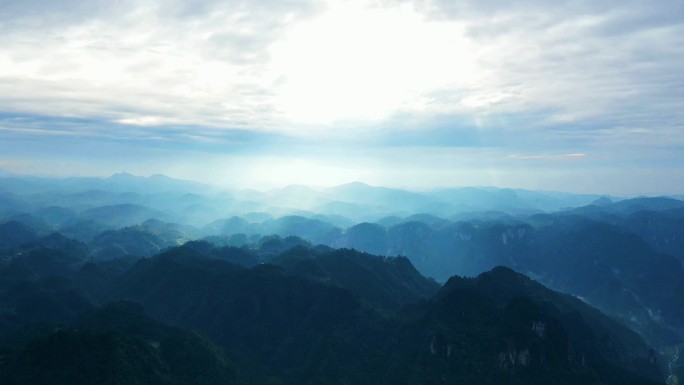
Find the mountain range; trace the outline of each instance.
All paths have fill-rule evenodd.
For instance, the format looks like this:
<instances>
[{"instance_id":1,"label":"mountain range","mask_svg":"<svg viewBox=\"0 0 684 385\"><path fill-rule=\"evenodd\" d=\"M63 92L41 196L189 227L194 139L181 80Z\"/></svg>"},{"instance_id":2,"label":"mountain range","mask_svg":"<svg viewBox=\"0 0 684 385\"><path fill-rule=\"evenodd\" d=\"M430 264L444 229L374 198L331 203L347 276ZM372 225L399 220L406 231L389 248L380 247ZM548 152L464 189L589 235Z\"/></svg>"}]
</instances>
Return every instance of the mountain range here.
<instances>
[{"instance_id":1,"label":"mountain range","mask_svg":"<svg viewBox=\"0 0 684 385\"><path fill-rule=\"evenodd\" d=\"M453 383L457 381L488 383L532 383L551 380L561 384L622 383L644 384L659 383L661 357L636 333L575 298L552 291L507 268L496 268L473 279L453 277L443 287L419 274L407 259L380 257L355 251L297 246L275 256L258 248L249 253L259 262L251 268L239 264L241 249L226 249L203 242L192 242L152 257L113 266L111 261L81 261L47 253L41 262L25 263L23 253L2 265L2 275L15 277L1 291L2 319L0 340L7 347L0 356L0 376L4 383L181 383L190 376L200 376L208 383L343 383L376 384ZM54 265L50 270L32 268L45 262ZM116 373L116 381L105 380Z\"/></svg>"},{"instance_id":2,"label":"mountain range","mask_svg":"<svg viewBox=\"0 0 684 385\"><path fill-rule=\"evenodd\" d=\"M268 191L219 191L211 187L161 176L143 177L121 174L106 178L51 179L0 174L0 347L0 383L192 383L192 375L207 383L344 383L367 384L472 383L644 384L676 381L681 372L677 352L684 339L684 302L676 293L684 291L684 227L684 202L674 197L615 197L489 188L464 188L416 192L353 183L322 190L296 185ZM71 352L72 360L50 361L62 350ZM110 366L111 353L125 358ZM30 369L42 361L44 371ZM85 366L102 368L91 372Z\"/></svg>"}]
</instances>

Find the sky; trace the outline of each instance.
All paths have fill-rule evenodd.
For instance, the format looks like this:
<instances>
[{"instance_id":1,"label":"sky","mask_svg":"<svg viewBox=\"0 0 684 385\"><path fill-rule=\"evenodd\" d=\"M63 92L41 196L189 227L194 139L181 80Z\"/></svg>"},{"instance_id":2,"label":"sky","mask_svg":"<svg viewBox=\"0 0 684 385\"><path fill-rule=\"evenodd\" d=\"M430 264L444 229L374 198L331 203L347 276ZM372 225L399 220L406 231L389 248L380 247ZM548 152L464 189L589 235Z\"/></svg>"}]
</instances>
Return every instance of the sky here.
<instances>
[{"instance_id":1,"label":"sky","mask_svg":"<svg viewBox=\"0 0 684 385\"><path fill-rule=\"evenodd\" d=\"M103 176L124 171L139 175L162 174L224 186L265 188L295 184L326 186L354 181L420 190L442 187L491 186L614 194L684 194L684 1L444 0L311 1L301 0L221 1L129 0L0 0L0 169L15 173L49 176Z\"/></svg>"}]
</instances>

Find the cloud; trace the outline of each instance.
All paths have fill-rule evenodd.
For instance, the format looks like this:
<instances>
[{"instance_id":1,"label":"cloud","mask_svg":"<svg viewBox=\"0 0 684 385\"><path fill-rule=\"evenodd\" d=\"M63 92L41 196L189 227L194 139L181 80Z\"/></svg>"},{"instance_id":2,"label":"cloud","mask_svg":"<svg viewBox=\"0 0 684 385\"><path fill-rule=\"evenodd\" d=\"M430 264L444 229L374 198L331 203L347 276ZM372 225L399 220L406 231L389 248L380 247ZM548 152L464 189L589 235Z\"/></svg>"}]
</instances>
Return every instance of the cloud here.
<instances>
[{"instance_id":1,"label":"cloud","mask_svg":"<svg viewBox=\"0 0 684 385\"><path fill-rule=\"evenodd\" d=\"M28 113L61 117L103 118L115 121L150 122L157 118L159 124L195 124L233 129L269 129L276 126L278 120L270 97L273 80L265 67L269 60L269 46L291 25L315 14L319 6L305 1L267 2L215 1L193 8L181 2L111 2L101 8L88 2L70 1L60 5L54 2L30 5L2 4L2 13L11 20L2 25L0 63L0 98L5 112Z\"/></svg>"},{"instance_id":2,"label":"cloud","mask_svg":"<svg viewBox=\"0 0 684 385\"><path fill-rule=\"evenodd\" d=\"M226 130L203 126L169 125L158 126L151 129L147 126L124 124L101 119L67 118L57 118L46 116L25 115L21 116L0 114L0 154L0 158L7 154L31 156L33 154L55 152L62 155L66 155L63 150L72 155L78 154L81 146L89 150L115 143L123 149L119 155L125 155L126 149L134 147L153 151L157 149L194 152L219 152L229 154L248 152L255 154L262 152L264 148L291 145L290 141L282 135L246 130Z\"/></svg>"},{"instance_id":3,"label":"cloud","mask_svg":"<svg viewBox=\"0 0 684 385\"><path fill-rule=\"evenodd\" d=\"M535 155L513 154L509 155L508 158L513 159L532 159L547 160L570 159L576 159L586 157L586 154L582 153L572 153L570 154L563 154L541 155Z\"/></svg>"},{"instance_id":4,"label":"cloud","mask_svg":"<svg viewBox=\"0 0 684 385\"><path fill-rule=\"evenodd\" d=\"M593 1L494 0L466 1L428 0L338 1L334 0L246 1L134 1L72 0L0 1L0 129L2 133L0 155L21 155L13 144L43 141L64 150L76 143L102 147L106 141L144 148L252 154L257 157L269 151L284 155L316 158L327 152L367 160L362 153L397 153L387 157L399 162L407 150L425 171L435 162L427 152L469 154L454 158L440 154L451 167L467 163L475 176L478 167L503 168L508 164L536 167L545 162L510 162L514 159L578 159L568 155L587 154L582 162L548 162L565 167L591 163L615 170L616 164L657 168L665 164L676 172L684 146L684 16L684 4L680 0L607 2ZM391 162L379 161L378 169L392 167ZM51 151L47 144L35 151Z\"/></svg>"},{"instance_id":5,"label":"cloud","mask_svg":"<svg viewBox=\"0 0 684 385\"><path fill-rule=\"evenodd\" d=\"M153 127L169 124L189 124L222 128L307 133L314 131L336 132L341 123L358 134L396 116L467 116L486 122L490 116L543 110L554 112L538 118L541 125L599 120L610 126L676 126L684 115L681 95L684 30L681 1L665 1L656 6L641 0L621 3L570 1L550 4L542 1L384 2L384 8L363 3L297 1L115 2L70 0L65 2L3 2L0 65L0 100L5 111L67 117L98 118Z\"/></svg>"}]
</instances>

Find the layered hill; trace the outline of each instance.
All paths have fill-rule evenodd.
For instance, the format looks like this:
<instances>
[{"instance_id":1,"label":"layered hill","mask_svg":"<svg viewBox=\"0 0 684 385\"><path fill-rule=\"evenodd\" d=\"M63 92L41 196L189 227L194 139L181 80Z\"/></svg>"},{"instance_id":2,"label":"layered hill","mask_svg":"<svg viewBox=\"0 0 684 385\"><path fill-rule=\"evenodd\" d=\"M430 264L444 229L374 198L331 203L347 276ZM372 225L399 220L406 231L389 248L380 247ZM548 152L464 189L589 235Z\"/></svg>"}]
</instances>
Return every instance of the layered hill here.
<instances>
[{"instance_id":1,"label":"layered hill","mask_svg":"<svg viewBox=\"0 0 684 385\"><path fill-rule=\"evenodd\" d=\"M497 268L474 279L454 277L442 287L420 275L407 259L380 257L351 250L335 250L298 245L275 255L268 251L213 246L205 242L194 242L130 264L112 265L117 259L69 265L53 274L40 270L2 289L2 341L7 348L0 357L0 377L8 383L45 383L49 377L58 383L112 383L111 377L127 383L186 383L196 376L207 376L207 383L321 383L383 384L460 383L656 384L662 378L658 365L660 357L638 335L575 298L554 292L507 268ZM25 293L29 284L34 295L23 303L45 303L46 307L29 310L20 306L19 293ZM41 362L40 370L28 370ZM17 269L11 262L4 269Z\"/></svg>"}]
</instances>

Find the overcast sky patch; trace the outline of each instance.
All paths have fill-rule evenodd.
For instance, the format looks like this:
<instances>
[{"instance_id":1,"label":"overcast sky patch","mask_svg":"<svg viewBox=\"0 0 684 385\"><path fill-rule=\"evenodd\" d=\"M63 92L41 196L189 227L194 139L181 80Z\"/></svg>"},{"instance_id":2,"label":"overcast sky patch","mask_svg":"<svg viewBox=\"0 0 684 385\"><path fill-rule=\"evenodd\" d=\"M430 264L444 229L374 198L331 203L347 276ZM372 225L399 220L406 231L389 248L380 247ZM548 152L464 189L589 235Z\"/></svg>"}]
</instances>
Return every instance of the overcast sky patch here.
<instances>
[{"instance_id":1,"label":"overcast sky patch","mask_svg":"<svg viewBox=\"0 0 684 385\"><path fill-rule=\"evenodd\" d=\"M19 2L0 0L0 127L5 145L31 140L87 142L96 147L108 140L153 148L161 143L195 153L252 154L259 163L267 150L294 158L295 149L302 151L292 163L324 161L316 149L334 149L338 159L325 159L338 174L351 178L355 172L341 172L337 161L362 162L360 153L383 152L373 177L386 182L392 174L386 150L400 154L408 147L459 149L475 148L474 162L503 168L502 159L560 159L579 154L592 154L583 160L584 167L599 167L621 175L620 187L629 185L629 171L619 171L616 160L655 168L684 162L684 115L684 2L678 0L605 2L575 0L552 2L539 0L503 1L390 0L381 2L309 1L119 1L80 0ZM17 164L22 153L1 149L1 164ZM415 151L417 169L430 163L431 154ZM439 177L422 180L416 171L412 185L428 186ZM78 164L78 155L54 154L53 158L73 156L72 164ZM368 171L358 176L370 178Z\"/></svg>"}]
</instances>

